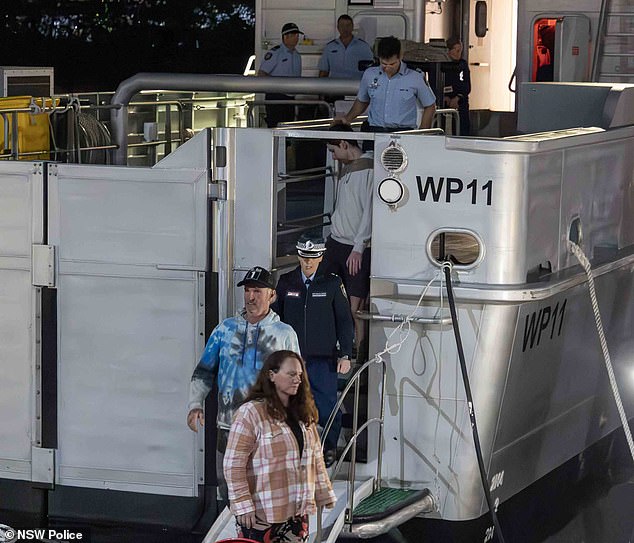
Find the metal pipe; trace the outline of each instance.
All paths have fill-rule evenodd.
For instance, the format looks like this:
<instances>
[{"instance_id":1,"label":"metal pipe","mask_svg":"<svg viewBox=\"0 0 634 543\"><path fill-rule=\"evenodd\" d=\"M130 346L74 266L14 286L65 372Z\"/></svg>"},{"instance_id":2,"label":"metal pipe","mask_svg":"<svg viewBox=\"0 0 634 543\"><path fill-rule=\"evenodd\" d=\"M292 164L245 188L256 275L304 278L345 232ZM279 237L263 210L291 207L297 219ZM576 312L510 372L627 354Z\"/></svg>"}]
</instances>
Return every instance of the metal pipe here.
<instances>
[{"instance_id":1,"label":"metal pipe","mask_svg":"<svg viewBox=\"0 0 634 543\"><path fill-rule=\"evenodd\" d=\"M605 26L607 7L607 0L602 0L597 28L596 36L593 53L591 81L596 82L598 79L599 74L598 67L602 44L602 38Z\"/></svg>"},{"instance_id":2,"label":"metal pipe","mask_svg":"<svg viewBox=\"0 0 634 543\"><path fill-rule=\"evenodd\" d=\"M236 75L216 75L198 74L140 73L121 82L112 98L111 103L120 107L111 111L112 130L115 142L119 148L114 154L114 164L123 165L127 164L127 120L128 106L132 97L140 91L152 89L229 92L245 92L299 94L319 95L323 94L336 95L355 95L358 90L359 81L339 78L251 77Z\"/></svg>"},{"instance_id":3,"label":"metal pipe","mask_svg":"<svg viewBox=\"0 0 634 543\"><path fill-rule=\"evenodd\" d=\"M402 322L406 321L427 325L451 325L453 320L449 317L443 317L439 318L433 317L411 317L400 314L384 315L362 311L357 311L355 316L362 320L379 321Z\"/></svg>"},{"instance_id":4,"label":"metal pipe","mask_svg":"<svg viewBox=\"0 0 634 543\"><path fill-rule=\"evenodd\" d=\"M310 181L324 179L329 176L325 174L318 174L318 175L295 177L279 177L277 183L280 184L288 184L300 182Z\"/></svg>"},{"instance_id":5,"label":"metal pipe","mask_svg":"<svg viewBox=\"0 0 634 543\"><path fill-rule=\"evenodd\" d=\"M165 111L165 137L166 141L165 148L165 155L171 153L172 149L172 137L171 130L172 132L171 113L171 107L167 103Z\"/></svg>"},{"instance_id":6,"label":"metal pipe","mask_svg":"<svg viewBox=\"0 0 634 543\"><path fill-rule=\"evenodd\" d=\"M358 378L355 383L354 396L353 424L352 425L354 439L352 440L351 457L348 473L348 502L346 510L346 521L351 524L352 522L354 507L354 489L356 474L356 458L358 430L358 419L360 392L360 381Z\"/></svg>"},{"instance_id":7,"label":"metal pipe","mask_svg":"<svg viewBox=\"0 0 634 543\"><path fill-rule=\"evenodd\" d=\"M414 17L412 33L411 38L414 41L424 43L425 39L425 31L426 6L426 2L414 2Z\"/></svg>"},{"instance_id":8,"label":"metal pipe","mask_svg":"<svg viewBox=\"0 0 634 543\"><path fill-rule=\"evenodd\" d=\"M287 229L283 231L278 230L275 240L278 237L294 234L307 231L317 227L327 226L331 223L320 223L305 225L300 226Z\"/></svg>"},{"instance_id":9,"label":"metal pipe","mask_svg":"<svg viewBox=\"0 0 634 543\"><path fill-rule=\"evenodd\" d=\"M167 140L159 140L148 142L129 143L128 146L129 148L142 147L156 147L160 145L164 145L170 143L179 142L183 141L179 138L177 139L173 139L169 141ZM111 148L116 148L116 145L112 145Z\"/></svg>"},{"instance_id":10,"label":"metal pipe","mask_svg":"<svg viewBox=\"0 0 634 543\"><path fill-rule=\"evenodd\" d=\"M381 395L380 414L379 418L380 420L378 438L377 467L374 489L376 491L380 490L381 486L382 461L383 453L383 439L384 427L385 407L385 403L387 379L387 368L385 363L381 363L382 374Z\"/></svg>"},{"instance_id":11,"label":"metal pipe","mask_svg":"<svg viewBox=\"0 0 634 543\"><path fill-rule=\"evenodd\" d=\"M325 106L329 113L330 117L334 117L334 108L327 102L323 100L256 100L247 102L247 118L249 127L254 127L254 119L253 112L254 106L267 105L312 105Z\"/></svg>"},{"instance_id":12,"label":"metal pipe","mask_svg":"<svg viewBox=\"0 0 634 543\"><path fill-rule=\"evenodd\" d=\"M11 115L12 129L11 135L12 147L11 151L15 161L19 159L19 126L18 115L17 111L13 111Z\"/></svg>"},{"instance_id":13,"label":"metal pipe","mask_svg":"<svg viewBox=\"0 0 634 543\"><path fill-rule=\"evenodd\" d=\"M10 126L9 124L10 122L6 112L2 112L0 115L2 116L3 120L4 138L3 140L5 149L8 149L9 141ZM9 156L11 155L6 155Z\"/></svg>"},{"instance_id":14,"label":"metal pipe","mask_svg":"<svg viewBox=\"0 0 634 543\"><path fill-rule=\"evenodd\" d=\"M280 173L279 176L281 178L307 174L312 173L327 173L332 175L332 167L328 166L324 167L321 166L317 167L300 170L293 170L286 173Z\"/></svg>"},{"instance_id":15,"label":"metal pipe","mask_svg":"<svg viewBox=\"0 0 634 543\"><path fill-rule=\"evenodd\" d=\"M326 217L330 218L332 214L328 213L320 213L322 214L318 214L310 216L287 220L282 224L280 226L295 224L300 223L304 221L308 221L313 220L320 218Z\"/></svg>"}]
</instances>

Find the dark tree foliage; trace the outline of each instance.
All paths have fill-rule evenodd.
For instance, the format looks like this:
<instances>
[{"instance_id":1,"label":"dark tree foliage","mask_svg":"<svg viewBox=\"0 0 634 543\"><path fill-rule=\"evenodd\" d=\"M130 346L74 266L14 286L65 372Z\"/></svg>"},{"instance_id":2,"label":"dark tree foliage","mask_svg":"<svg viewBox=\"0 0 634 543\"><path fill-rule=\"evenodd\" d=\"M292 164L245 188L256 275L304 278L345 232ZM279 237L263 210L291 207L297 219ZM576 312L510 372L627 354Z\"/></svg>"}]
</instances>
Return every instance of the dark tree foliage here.
<instances>
[{"instance_id":1,"label":"dark tree foliage","mask_svg":"<svg viewBox=\"0 0 634 543\"><path fill-rule=\"evenodd\" d=\"M73 92L97 90L114 90L119 82L139 72L230 73L241 73L254 48L255 0L52 0L1 0L0 5L0 36L1 66L54 66L55 72L56 92Z\"/></svg>"}]
</instances>

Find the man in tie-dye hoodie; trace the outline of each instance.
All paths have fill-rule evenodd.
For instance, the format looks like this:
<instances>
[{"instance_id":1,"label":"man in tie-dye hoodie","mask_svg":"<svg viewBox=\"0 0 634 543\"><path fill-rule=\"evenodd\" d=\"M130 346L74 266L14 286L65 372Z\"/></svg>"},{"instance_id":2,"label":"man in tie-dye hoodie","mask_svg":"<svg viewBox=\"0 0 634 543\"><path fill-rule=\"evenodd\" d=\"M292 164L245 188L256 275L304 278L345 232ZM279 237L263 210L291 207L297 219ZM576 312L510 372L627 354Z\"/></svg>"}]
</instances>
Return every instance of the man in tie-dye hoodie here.
<instances>
[{"instance_id":1,"label":"man in tie-dye hoodie","mask_svg":"<svg viewBox=\"0 0 634 543\"><path fill-rule=\"evenodd\" d=\"M279 350L289 350L299 353L299 343L295 332L292 327L280 321L278 316L269 306L275 299L275 288L270 273L264 268L258 266L249 270L238 286L244 286L245 307L239 315L224 320L213 331L192 376L190 387L187 424L196 433L199 424L204 425L203 404L216 379L218 385L217 446L216 460L219 495L220 501L227 501L227 489L223 471L223 459L234 412L244 399L256 379L265 359L271 354Z\"/></svg>"}]
</instances>

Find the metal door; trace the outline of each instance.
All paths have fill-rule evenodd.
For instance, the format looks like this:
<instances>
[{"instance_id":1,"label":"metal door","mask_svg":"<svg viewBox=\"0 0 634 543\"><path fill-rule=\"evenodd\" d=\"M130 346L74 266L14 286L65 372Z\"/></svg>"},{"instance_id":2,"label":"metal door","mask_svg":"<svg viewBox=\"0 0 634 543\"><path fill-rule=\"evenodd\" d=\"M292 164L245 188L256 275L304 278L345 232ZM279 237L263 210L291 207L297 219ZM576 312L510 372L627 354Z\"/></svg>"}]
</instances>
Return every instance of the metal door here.
<instances>
[{"instance_id":1,"label":"metal door","mask_svg":"<svg viewBox=\"0 0 634 543\"><path fill-rule=\"evenodd\" d=\"M203 477L196 437L185 424L189 377L204 345L204 282L207 248L207 173L205 169L148 169L71 165L53 165L49 175L49 242L56 247L56 278L58 293L58 448L56 462L56 483L63 485L184 496L194 496Z\"/></svg>"},{"instance_id":2,"label":"metal door","mask_svg":"<svg viewBox=\"0 0 634 543\"><path fill-rule=\"evenodd\" d=\"M32 447L37 448L39 437L39 427L36 423L36 362L39 356L38 288L32 285L32 246L43 242L43 180L42 163L2 162L0 166L0 382L2 386L0 397L0 478L23 480L32 480Z\"/></svg>"},{"instance_id":3,"label":"metal door","mask_svg":"<svg viewBox=\"0 0 634 543\"><path fill-rule=\"evenodd\" d=\"M555 41L555 54L554 63L555 81L588 81L590 76L589 54L590 44L590 19L584 15L568 15L558 19L556 24Z\"/></svg>"}]
</instances>

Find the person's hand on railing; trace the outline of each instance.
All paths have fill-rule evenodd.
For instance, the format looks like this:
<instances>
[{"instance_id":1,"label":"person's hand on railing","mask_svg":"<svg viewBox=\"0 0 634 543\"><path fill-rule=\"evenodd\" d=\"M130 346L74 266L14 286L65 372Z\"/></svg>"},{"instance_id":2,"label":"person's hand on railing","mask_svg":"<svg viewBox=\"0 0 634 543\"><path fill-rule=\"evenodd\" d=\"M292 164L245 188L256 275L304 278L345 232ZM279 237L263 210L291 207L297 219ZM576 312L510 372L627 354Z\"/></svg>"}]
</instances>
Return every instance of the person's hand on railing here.
<instances>
[{"instance_id":1,"label":"person's hand on railing","mask_svg":"<svg viewBox=\"0 0 634 543\"><path fill-rule=\"evenodd\" d=\"M236 522L241 526L245 528L250 529L254 526L256 520L255 511L254 511L240 515L236 515Z\"/></svg>"}]
</instances>

